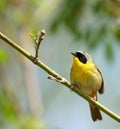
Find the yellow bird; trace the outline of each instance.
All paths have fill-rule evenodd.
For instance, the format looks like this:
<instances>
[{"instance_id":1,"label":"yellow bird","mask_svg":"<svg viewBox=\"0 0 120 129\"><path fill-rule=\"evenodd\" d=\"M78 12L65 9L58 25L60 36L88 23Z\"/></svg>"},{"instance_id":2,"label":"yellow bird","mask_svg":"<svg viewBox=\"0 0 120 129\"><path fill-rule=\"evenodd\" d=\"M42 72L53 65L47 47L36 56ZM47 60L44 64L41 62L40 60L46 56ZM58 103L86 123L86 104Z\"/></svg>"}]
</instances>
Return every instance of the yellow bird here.
<instances>
[{"instance_id":1,"label":"yellow bird","mask_svg":"<svg viewBox=\"0 0 120 129\"><path fill-rule=\"evenodd\" d=\"M102 75L100 71L96 65L93 61L92 57L87 53L83 51L78 51L74 53L70 53L74 56L73 60L73 64L71 69L70 76L71 84L76 87L84 93L92 98L96 101L97 101L97 91L101 94L105 93L104 92L104 83ZM94 106L95 105L89 103L91 112L91 116L93 121L100 120L102 120L102 116L101 113L98 108Z\"/></svg>"}]
</instances>

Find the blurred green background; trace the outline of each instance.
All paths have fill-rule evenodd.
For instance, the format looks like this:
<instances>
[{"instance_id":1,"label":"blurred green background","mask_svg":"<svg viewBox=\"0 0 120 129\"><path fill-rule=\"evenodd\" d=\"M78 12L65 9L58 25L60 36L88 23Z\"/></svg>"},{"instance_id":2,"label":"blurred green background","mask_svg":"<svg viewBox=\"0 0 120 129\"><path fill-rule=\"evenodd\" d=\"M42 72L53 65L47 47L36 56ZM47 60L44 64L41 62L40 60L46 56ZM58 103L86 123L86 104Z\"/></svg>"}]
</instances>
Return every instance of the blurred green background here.
<instances>
[{"instance_id":1,"label":"blurred green background","mask_svg":"<svg viewBox=\"0 0 120 129\"><path fill-rule=\"evenodd\" d=\"M69 74L72 63L72 57L70 54L71 51L84 50L91 54L103 74L105 85L105 92L103 96L97 95L100 102L114 112L120 115L120 88L119 83L120 79L120 63L119 59L120 55L120 0L19 0L0 0L0 31L24 48L33 55L35 54L34 49L34 45L28 33L36 33L42 29L47 31L45 38L42 42L39 54L40 59L51 68L69 80ZM120 124L103 113L103 120L95 123L91 120L88 103L87 102L64 86L53 81L47 79L48 75L41 69L36 66L0 39L0 129L89 129L107 129L105 128L114 129L120 129Z\"/></svg>"}]
</instances>

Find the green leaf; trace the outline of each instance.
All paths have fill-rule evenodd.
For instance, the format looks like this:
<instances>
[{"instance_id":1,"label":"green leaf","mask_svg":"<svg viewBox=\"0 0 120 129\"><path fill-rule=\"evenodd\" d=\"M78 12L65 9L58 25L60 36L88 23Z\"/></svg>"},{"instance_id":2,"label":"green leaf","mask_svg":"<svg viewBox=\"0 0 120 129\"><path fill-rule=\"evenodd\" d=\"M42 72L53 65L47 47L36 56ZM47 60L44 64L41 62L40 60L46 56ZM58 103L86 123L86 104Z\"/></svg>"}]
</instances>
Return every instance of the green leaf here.
<instances>
[{"instance_id":1,"label":"green leaf","mask_svg":"<svg viewBox=\"0 0 120 129\"><path fill-rule=\"evenodd\" d=\"M9 55L8 54L4 49L0 48L0 62L8 62L9 60Z\"/></svg>"},{"instance_id":2,"label":"green leaf","mask_svg":"<svg viewBox=\"0 0 120 129\"><path fill-rule=\"evenodd\" d=\"M120 27L118 26L116 30L114 32L116 38L120 41Z\"/></svg>"},{"instance_id":3,"label":"green leaf","mask_svg":"<svg viewBox=\"0 0 120 129\"><path fill-rule=\"evenodd\" d=\"M113 48L112 44L108 42L107 44L106 42L105 50L106 56L109 61L111 61L113 59L113 55L114 51L113 53Z\"/></svg>"}]
</instances>

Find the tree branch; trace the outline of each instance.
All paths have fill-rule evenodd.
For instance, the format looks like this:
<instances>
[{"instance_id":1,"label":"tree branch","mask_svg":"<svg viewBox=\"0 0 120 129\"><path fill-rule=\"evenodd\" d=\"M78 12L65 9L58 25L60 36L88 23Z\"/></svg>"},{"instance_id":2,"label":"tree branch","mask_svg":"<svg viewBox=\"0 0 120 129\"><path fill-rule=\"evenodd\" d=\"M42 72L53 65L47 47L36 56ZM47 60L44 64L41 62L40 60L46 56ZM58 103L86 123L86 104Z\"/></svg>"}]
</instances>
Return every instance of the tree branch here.
<instances>
[{"instance_id":1,"label":"tree branch","mask_svg":"<svg viewBox=\"0 0 120 129\"><path fill-rule=\"evenodd\" d=\"M95 101L91 98L87 96L83 93L76 87L73 87L70 83L69 81L68 81L60 75L53 70L51 69L42 62L39 60L38 60L35 62L34 62L36 58L37 57L32 56L31 54L21 47L7 37L3 34L0 31L0 39L1 39L11 46L27 58L35 64L40 67L50 75L48 78L54 80L55 80L60 83L61 83L70 89L83 98L89 102L94 104L97 108L101 110L115 120L119 122L120 122L120 116L118 116L118 115L114 113L110 110L105 107L97 101Z\"/></svg>"}]
</instances>

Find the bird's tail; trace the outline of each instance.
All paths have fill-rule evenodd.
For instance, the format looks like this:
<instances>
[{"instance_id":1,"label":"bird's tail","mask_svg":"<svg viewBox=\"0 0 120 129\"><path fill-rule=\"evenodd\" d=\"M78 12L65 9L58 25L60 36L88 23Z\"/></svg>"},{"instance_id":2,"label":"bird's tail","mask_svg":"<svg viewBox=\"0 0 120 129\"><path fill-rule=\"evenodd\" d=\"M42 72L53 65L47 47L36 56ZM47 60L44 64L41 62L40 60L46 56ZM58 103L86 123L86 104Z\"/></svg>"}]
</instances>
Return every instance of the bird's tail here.
<instances>
[{"instance_id":1,"label":"bird's tail","mask_svg":"<svg viewBox=\"0 0 120 129\"><path fill-rule=\"evenodd\" d=\"M100 110L92 104L88 104L90 105L91 116L93 121L100 120L102 120L102 116Z\"/></svg>"}]
</instances>

